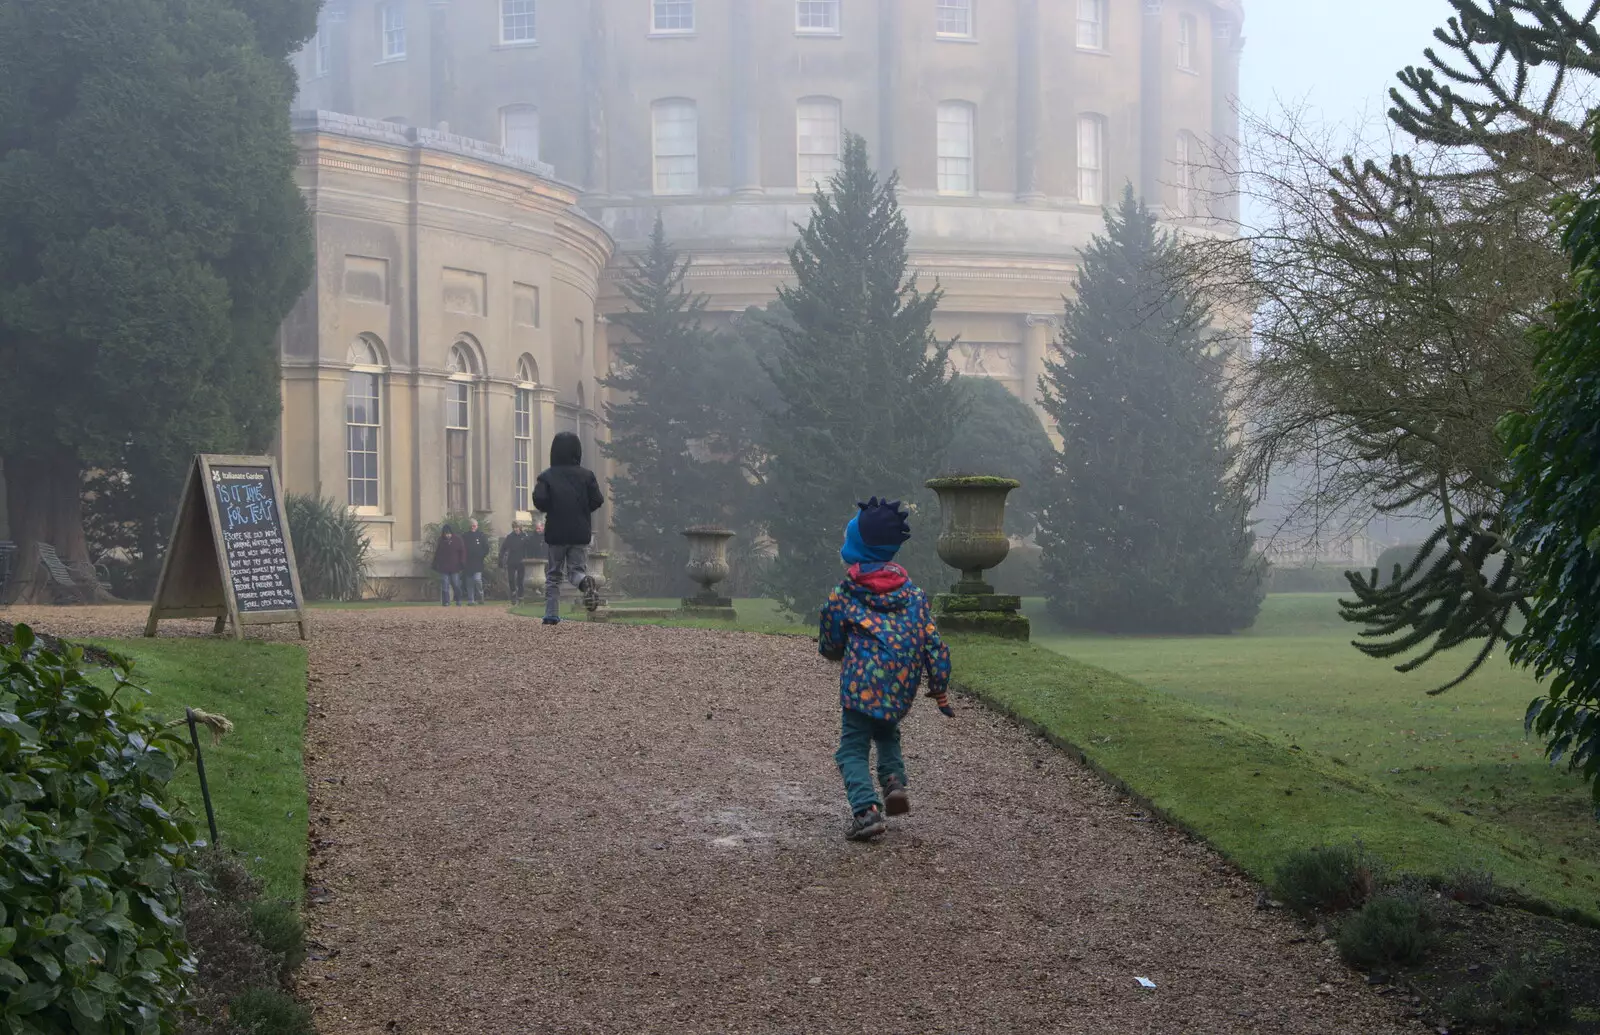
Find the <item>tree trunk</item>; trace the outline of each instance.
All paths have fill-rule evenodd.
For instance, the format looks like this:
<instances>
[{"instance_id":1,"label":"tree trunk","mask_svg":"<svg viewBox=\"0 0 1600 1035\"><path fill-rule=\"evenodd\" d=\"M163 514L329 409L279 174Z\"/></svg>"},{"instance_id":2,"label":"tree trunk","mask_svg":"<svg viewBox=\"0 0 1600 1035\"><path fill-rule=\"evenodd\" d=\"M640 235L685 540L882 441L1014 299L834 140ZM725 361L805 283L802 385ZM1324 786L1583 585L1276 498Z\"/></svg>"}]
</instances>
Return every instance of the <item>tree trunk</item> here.
<instances>
[{"instance_id":1,"label":"tree trunk","mask_svg":"<svg viewBox=\"0 0 1600 1035\"><path fill-rule=\"evenodd\" d=\"M3 459L7 487L6 500L10 533L18 547L17 566L7 595L20 602L43 602L51 599L51 582L38 561L38 544L54 545L61 560L69 566L90 564L82 513L82 463L71 451L61 450L52 453L32 455L6 454Z\"/></svg>"}]
</instances>

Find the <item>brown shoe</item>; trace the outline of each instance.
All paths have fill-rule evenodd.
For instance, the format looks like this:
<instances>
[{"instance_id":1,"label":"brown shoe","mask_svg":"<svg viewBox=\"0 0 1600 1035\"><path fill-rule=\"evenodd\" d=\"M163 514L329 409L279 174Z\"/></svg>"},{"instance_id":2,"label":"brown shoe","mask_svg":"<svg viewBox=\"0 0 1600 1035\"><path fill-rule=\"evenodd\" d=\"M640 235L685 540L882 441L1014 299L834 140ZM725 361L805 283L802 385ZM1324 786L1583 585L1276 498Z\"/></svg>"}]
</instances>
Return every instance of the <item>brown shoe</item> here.
<instances>
[{"instance_id":1,"label":"brown shoe","mask_svg":"<svg viewBox=\"0 0 1600 1035\"><path fill-rule=\"evenodd\" d=\"M883 835L887 830L887 825L877 807L872 805L866 811L854 815L851 825L846 832L846 839L854 841L869 840Z\"/></svg>"},{"instance_id":2,"label":"brown shoe","mask_svg":"<svg viewBox=\"0 0 1600 1035\"><path fill-rule=\"evenodd\" d=\"M910 807L908 791L899 777L891 775L883 781L885 809L886 814L890 816L897 816L909 813Z\"/></svg>"}]
</instances>

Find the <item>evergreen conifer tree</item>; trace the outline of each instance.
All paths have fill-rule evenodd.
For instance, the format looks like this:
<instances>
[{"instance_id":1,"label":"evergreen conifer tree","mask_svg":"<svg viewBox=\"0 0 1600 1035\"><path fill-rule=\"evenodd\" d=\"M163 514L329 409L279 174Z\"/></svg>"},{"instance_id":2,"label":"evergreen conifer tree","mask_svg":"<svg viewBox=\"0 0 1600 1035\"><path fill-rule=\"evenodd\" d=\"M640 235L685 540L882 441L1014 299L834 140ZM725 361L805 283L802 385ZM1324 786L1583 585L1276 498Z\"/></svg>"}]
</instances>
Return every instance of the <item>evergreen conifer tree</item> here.
<instances>
[{"instance_id":1,"label":"evergreen conifer tree","mask_svg":"<svg viewBox=\"0 0 1600 1035\"><path fill-rule=\"evenodd\" d=\"M613 347L616 371L602 382L619 394L605 406L611 436L603 451L623 467L610 481L614 528L630 548L639 585L660 593L682 588L687 545L681 531L697 524L721 524L751 539L759 473L757 392L765 375L739 336L715 333L704 325L705 298L688 292L683 282L692 261L671 247L658 216L647 251L632 259L621 288L631 310L614 318L630 336Z\"/></svg>"},{"instance_id":2,"label":"evergreen conifer tree","mask_svg":"<svg viewBox=\"0 0 1600 1035\"><path fill-rule=\"evenodd\" d=\"M1173 241L1158 229L1155 217L1128 189L1117 212L1107 214L1107 231L1086 249L1074 299L1067 304L1064 327L1041 380L1045 409L1057 424L1064 443L1040 531L1051 614L1070 626L1120 632L1180 633L1231 632L1253 624L1262 598L1262 565L1254 556L1246 495L1230 474L1233 460L1221 358L1216 355L1207 305L1175 270Z\"/></svg>"},{"instance_id":3,"label":"evergreen conifer tree","mask_svg":"<svg viewBox=\"0 0 1600 1035\"><path fill-rule=\"evenodd\" d=\"M912 538L899 557L917 579L931 583L947 577L933 549L938 529L937 505L922 483L938 473L962 411L948 367L949 343L936 340L930 325L941 295L937 287L924 294L907 274L907 227L897 201L897 177L882 182L870 167L864 140L848 134L841 167L826 191L818 189L811 219L789 254L797 285L780 289L780 300L794 322L775 324L781 340L771 370L778 401L768 423L768 477L773 508L767 527L779 550L770 575L770 590L785 606L802 615L819 606L840 572L839 546L857 501L874 495L916 504Z\"/></svg>"}]
</instances>

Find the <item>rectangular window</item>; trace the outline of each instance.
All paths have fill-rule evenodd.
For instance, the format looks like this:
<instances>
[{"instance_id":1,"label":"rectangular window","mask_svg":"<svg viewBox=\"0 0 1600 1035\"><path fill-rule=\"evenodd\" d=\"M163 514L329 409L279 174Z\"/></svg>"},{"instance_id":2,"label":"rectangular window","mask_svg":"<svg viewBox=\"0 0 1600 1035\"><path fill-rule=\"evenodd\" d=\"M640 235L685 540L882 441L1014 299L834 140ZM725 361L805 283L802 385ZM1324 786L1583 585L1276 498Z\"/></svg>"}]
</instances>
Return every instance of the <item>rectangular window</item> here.
<instances>
[{"instance_id":1,"label":"rectangular window","mask_svg":"<svg viewBox=\"0 0 1600 1035\"><path fill-rule=\"evenodd\" d=\"M689 33L695 31L695 7L694 0L653 0L651 32L656 33Z\"/></svg>"},{"instance_id":2,"label":"rectangular window","mask_svg":"<svg viewBox=\"0 0 1600 1035\"><path fill-rule=\"evenodd\" d=\"M797 109L797 186L808 193L829 182L838 169L841 149L841 119L839 102L831 99L806 99L799 102Z\"/></svg>"},{"instance_id":3,"label":"rectangular window","mask_svg":"<svg viewBox=\"0 0 1600 1035\"><path fill-rule=\"evenodd\" d=\"M347 503L351 507L375 512L379 507L379 437L380 425L379 396L380 374L353 370L348 377L346 417L347 431Z\"/></svg>"},{"instance_id":4,"label":"rectangular window","mask_svg":"<svg viewBox=\"0 0 1600 1035\"><path fill-rule=\"evenodd\" d=\"M936 34L943 37L968 38L973 37L972 12L972 0L937 0L936 15Z\"/></svg>"},{"instance_id":5,"label":"rectangular window","mask_svg":"<svg viewBox=\"0 0 1600 1035\"><path fill-rule=\"evenodd\" d=\"M515 397L513 484L516 510L520 513L531 513L531 479L533 391L525 389L517 389Z\"/></svg>"},{"instance_id":6,"label":"rectangular window","mask_svg":"<svg viewBox=\"0 0 1600 1035\"><path fill-rule=\"evenodd\" d=\"M796 31L803 33L838 34L840 30L840 21L839 0L796 0Z\"/></svg>"},{"instance_id":7,"label":"rectangular window","mask_svg":"<svg viewBox=\"0 0 1600 1035\"><path fill-rule=\"evenodd\" d=\"M379 5L379 11L381 42L381 52L383 60L392 60L404 58L407 52L405 13L402 3L397 0Z\"/></svg>"},{"instance_id":8,"label":"rectangular window","mask_svg":"<svg viewBox=\"0 0 1600 1035\"><path fill-rule=\"evenodd\" d=\"M1083 204L1100 206L1104 204L1105 124L1103 118L1097 115L1084 115L1079 119L1078 138L1078 201Z\"/></svg>"},{"instance_id":9,"label":"rectangular window","mask_svg":"<svg viewBox=\"0 0 1600 1035\"><path fill-rule=\"evenodd\" d=\"M693 101L672 100L655 103L652 110L653 122L654 187L656 194L686 194L698 190L698 130L696 105Z\"/></svg>"},{"instance_id":10,"label":"rectangular window","mask_svg":"<svg viewBox=\"0 0 1600 1035\"><path fill-rule=\"evenodd\" d=\"M1183 15L1179 23L1178 52L1178 65L1181 70L1190 71L1195 70L1194 57L1194 51L1196 39L1197 25L1195 18L1190 15Z\"/></svg>"},{"instance_id":11,"label":"rectangular window","mask_svg":"<svg viewBox=\"0 0 1600 1035\"><path fill-rule=\"evenodd\" d=\"M1196 214L1196 191L1198 176L1195 161L1195 140L1189 132L1179 132L1176 143L1177 202L1179 213L1185 216L1192 216Z\"/></svg>"},{"instance_id":12,"label":"rectangular window","mask_svg":"<svg viewBox=\"0 0 1600 1035\"><path fill-rule=\"evenodd\" d=\"M331 67L331 39L330 34L326 26L319 23L317 31L312 43L313 53L313 76L322 77L329 74Z\"/></svg>"},{"instance_id":13,"label":"rectangular window","mask_svg":"<svg viewBox=\"0 0 1600 1035\"><path fill-rule=\"evenodd\" d=\"M974 110L972 105L962 102L945 102L938 105L937 126L937 186L941 194L969 195L975 193L974 166Z\"/></svg>"},{"instance_id":14,"label":"rectangular window","mask_svg":"<svg viewBox=\"0 0 1600 1035\"><path fill-rule=\"evenodd\" d=\"M1099 50L1106 50L1106 29L1105 22L1106 0L1078 0L1077 37L1077 45L1080 49Z\"/></svg>"},{"instance_id":15,"label":"rectangular window","mask_svg":"<svg viewBox=\"0 0 1600 1035\"><path fill-rule=\"evenodd\" d=\"M540 143L540 126L538 109L530 105L514 105L501 110L501 144L505 151L516 156L535 160L539 159Z\"/></svg>"},{"instance_id":16,"label":"rectangular window","mask_svg":"<svg viewBox=\"0 0 1600 1035\"><path fill-rule=\"evenodd\" d=\"M505 44L516 44L536 42L536 0L500 0L500 43Z\"/></svg>"},{"instance_id":17,"label":"rectangular window","mask_svg":"<svg viewBox=\"0 0 1600 1035\"><path fill-rule=\"evenodd\" d=\"M471 384L464 382L452 381L447 387L446 438L446 475L447 509L450 514L469 513L468 482L468 445L471 411Z\"/></svg>"}]
</instances>

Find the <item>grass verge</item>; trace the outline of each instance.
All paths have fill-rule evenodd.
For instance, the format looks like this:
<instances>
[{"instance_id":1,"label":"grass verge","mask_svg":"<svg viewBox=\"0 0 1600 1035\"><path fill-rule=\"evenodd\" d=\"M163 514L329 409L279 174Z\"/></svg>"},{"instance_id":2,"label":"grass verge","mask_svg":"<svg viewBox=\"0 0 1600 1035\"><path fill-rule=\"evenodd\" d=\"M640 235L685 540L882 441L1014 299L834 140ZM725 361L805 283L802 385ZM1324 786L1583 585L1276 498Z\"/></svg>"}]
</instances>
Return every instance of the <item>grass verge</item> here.
<instances>
[{"instance_id":1,"label":"grass verge","mask_svg":"<svg viewBox=\"0 0 1600 1035\"><path fill-rule=\"evenodd\" d=\"M243 641L177 638L85 641L134 659L133 679L151 692L150 703L160 715L176 719L189 707L227 716L235 730L214 747L202 728L201 740L222 846L239 853L272 896L301 904L306 863L307 797L303 765L303 733L306 715L307 655L299 645ZM184 766L173 785L205 831L204 807L194 766Z\"/></svg>"},{"instance_id":2,"label":"grass verge","mask_svg":"<svg viewBox=\"0 0 1600 1035\"><path fill-rule=\"evenodd\" d=\"M1266 881L1287 852L1298 847L1358 840L1393 866L1421 874L1442 875L1469 868L1492 871L1501 883L1531 898L1600 919L1600 867L1586 859L1549 859L1541 846L1514 828L1418 802L1327 756L1281 744L1249 727L1115 674L1036 646L951 636L958 682L988 704L1031 725L1150 805L1172 823L1199 836L1258 879Z\"/></svg>"}]
</instances>

